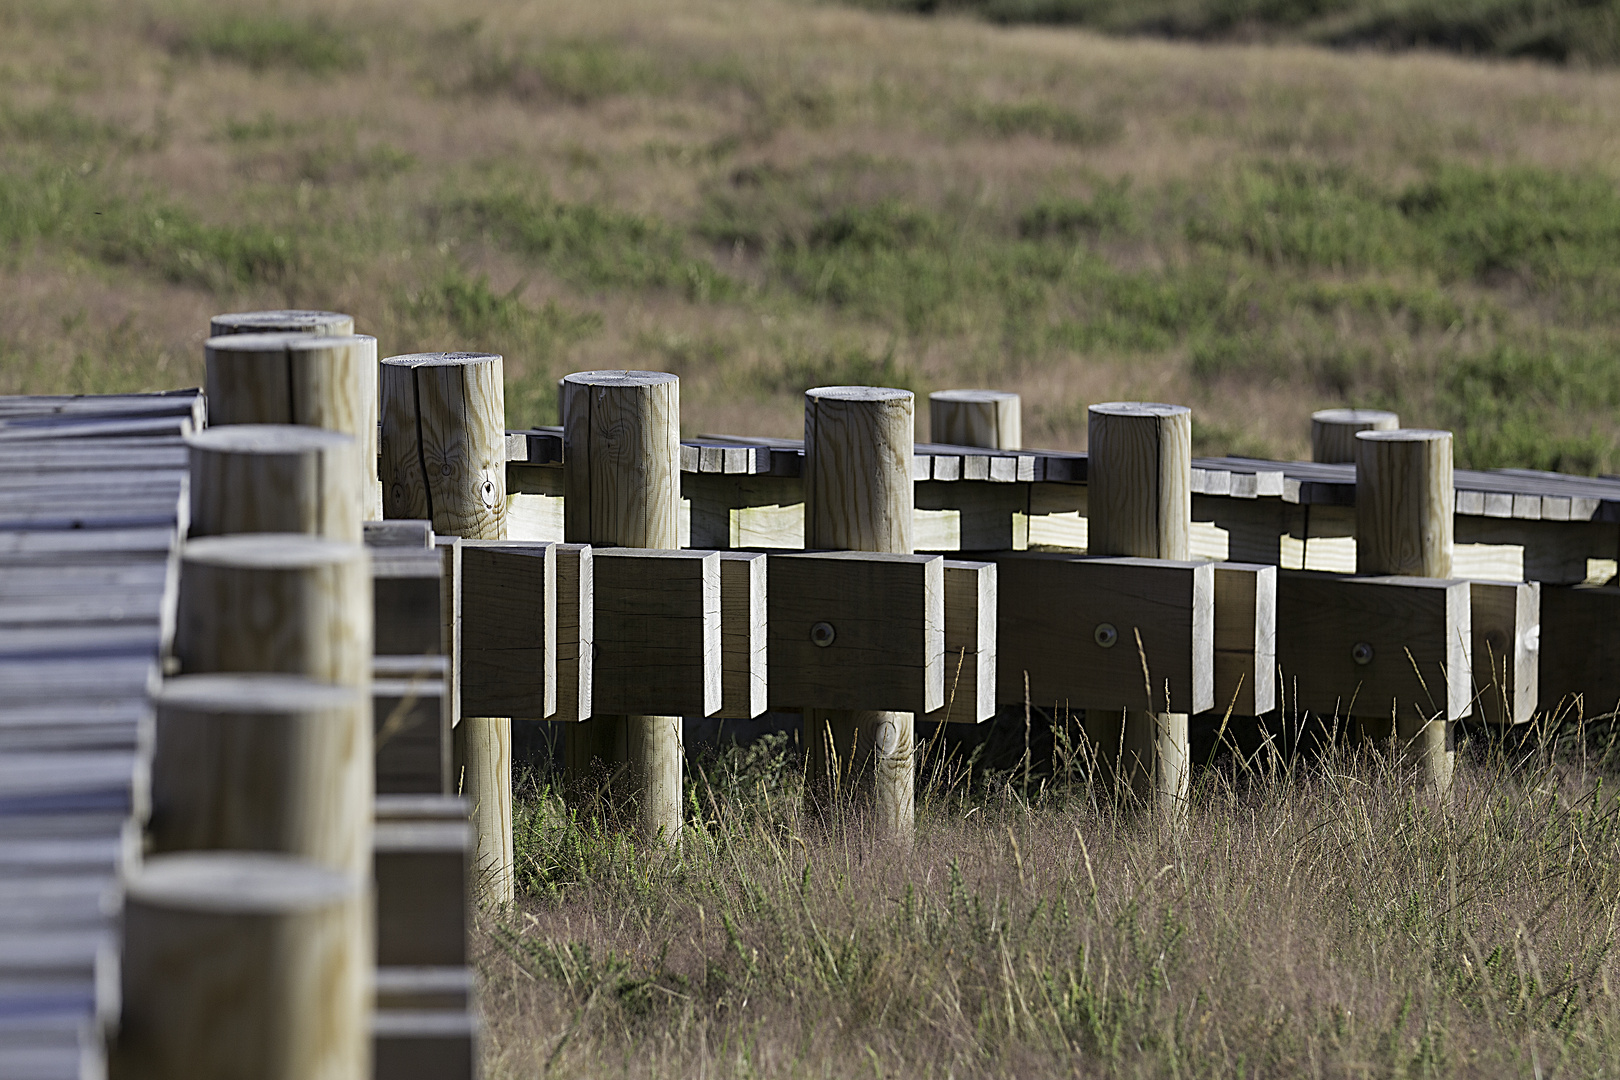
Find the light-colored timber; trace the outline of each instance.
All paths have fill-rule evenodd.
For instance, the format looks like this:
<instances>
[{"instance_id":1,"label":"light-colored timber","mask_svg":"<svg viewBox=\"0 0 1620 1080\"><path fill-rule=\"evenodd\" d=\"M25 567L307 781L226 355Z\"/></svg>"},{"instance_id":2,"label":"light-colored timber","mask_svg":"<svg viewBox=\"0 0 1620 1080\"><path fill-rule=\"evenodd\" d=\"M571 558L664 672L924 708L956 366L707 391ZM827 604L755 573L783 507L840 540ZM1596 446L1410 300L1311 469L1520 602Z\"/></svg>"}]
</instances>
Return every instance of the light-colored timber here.
<instances>
[{"instance_id":1,"label":"light-colored timber","mask_svg":"<svg viewBox=\"0 0 1620 1080\"><path fill-rule=\"evenodd\" d=\"M1453 575L1455 498L1452 435L1448 430L1394 429L1356 434L1356 567L1358 574L1450 579ZM1417 769L1424 783L1442 797L1449 793L1454 764L1452 716L1437 708L1424 715L1417 709L1396 713L1396 736L1404 761Z\"/></svg>"},{"instance_id":2,"label":"light-colored timber","mask_svg":"<svg viewBox=\"0 0 1620 1080\"><path fill-rule=\"evenodd\" d=\"M680 545L679 510L679 379L672 374L640 371L600 371L569 374L562 383L566 489L563 524L567 542L626 548L677 549ZM682 737L679 715L609 712L604 701L603 658L598 655L592 718L568 729L564 750L568 772L579 785L597 765L628 764L641 835L673 842L681 833ZM596 566L597 638L602 641L605 623L600 603L604 569Z\"/></svg>"},{"instance_id":3,"label":"light-colored timber","mask_svg":"<svg viewBox=\"0 0 1620 1080\"><path fill-rule=\"evenodd\" d=\"M812 548L908 555L914 551L914 395L906 390L836 385L808 390L805 395L803 484L805 545ZM857 711L829 710L804 701L803 739L807 750L811 797L854 797L871 803L878 832L909 843L915 822L914 775L915 711L929 711L943 704L943 663L936 697L933 674L925 676L922 699L909 711L873 711L871 701ZM943 619L932 629L925 661L932 661L935 639L943 661ZM939 566L939 614L943 616L943 566Z\"/></svg>"},{"instance_id":4,"label":"light-colored timber","mask_svg":"<svg viewBox=\"0 0 1620 1080\"><path fill-rule=\"evenodd\" d=\"M557 642L557 707L554 720L575 722L589 719L593 713L594 657L595 651L594 564L593 549L587 544L556 544L557 603L556 608Z\"/></svg>"},{"instance_id":5,"label":"light-colored timber","mask_svg":"<svg viewBox=\"0 0 1620 1080\"><path fill-rule=\"evenodd\" d=\"M211 337L205 346L208 423L210 427L238 424L294 424L327 429L351 436L356 440L364 518L382 517L376 464L378 448L378 362L376 338L366 335L325 335L301 333L243 333Z\"/></svg>"},{"instance_id":6,"label":"light-colored timber","mask_svg":"<svg viewBox=\"0 0 1620 1080\"><path fill-rule=\"evenodd\" d=\"M506 540L505 412L502 356L478 353L422 353L388 357L381 365L383 517L430 520L436 533L485 540Z\"/></svg>"},{"instance_id":7,"label":"light-colored timber","mask_svg":"<svg viewBox=\"0 0 1620 1080\"><path fill-rule=\"evenodd\" d=\"M429 520L436 534L468 540L502 541L506 539L505 411L502 356L478 353L420 353L389 357L381 363L383 517ZM473 804L478 843L475 855L481 897L499 904L512 900L510 776L511 738L510 712L491 716L467 702L461 612L465 612L464 564L443 578L454 593L456 642L448 652L456 675L452 687L455 779Z\"/></svg>"},{"instance_id":8,"label":"light-colored timber","mask_svg":"<svg viewBox=\"0 0 1620 1080\"><path fill-rule=\"evenodd\" d=\"M314 427L276 424L240 424L210 428L189 437L191 490L191 536L249 533L304 533L352 543L362 540L361 521L370 499L363 508L358 443L350 436Z\"/></svg>"},{"instance_id":9,"label":"light-colored timber","mask_svg":"<svg viewBox=\"0 0 1620 1080\"><path fill-rule=\"evenodd\" d=\"M1016 393L976 389L934 391L929 396L930 418L930 441L936 444L1009 450L1022 450L1021 425L1021 397Z\"/></svg>"},{"instance_id":10,"label":"light-colored timber","mask_svg":"<svg viewBox=\"0 0 1620 1080\"><path fill-rule=\"evenodd\" d=\"M767 558L764 554L748 552L721 552L722 707L715 715L722 718L753 719L768 709L767 658L768 652Z\"/></svg>"},{"instance_id":11,"label":"light-colored timber","mask_svg":"<svg viewBox=\"0 0 1620 1080\"><path fill-rule=\"evenodd\" d=\"M992 562L945 560L944 565L945 616L943 641L945 705L921 715L927 721L975 724L994 716L996 710L998 578L997 565Z\"/></svg>"},{"instance_id":12,"label":"light-colored timber","mask_svg":"<svg viewBox=\"0 0 1620 1080\"><path fill-rule=\"evenodd\" d=\"M1509 726L1530 721L1538 702L1541 625L1541 583L1470 581L1474 695L1474 717L1483 722L1500 726Z\"/></svg>"},{"instance_id":13,"label":"light-colored timber","mask_svg":"<svg viewBox=\"0 0 1620 1080\"><path fill-rule=\"evenodd\" d=\"M1312 462L1321 463L1353 463L1356 459L1356 436L1359 432L1393 430L1400 427L1398 414L1389 411L1369 409L1336 408L1316 411L1312 414L1311 423Z\"/></svg>"},{"instance_id":14,"label":"light-colored timber","mask_svg":"<svg viewBox=\"0 0 1620 1080\"><path fill-rule=\"evenodd\" d=\"M370 678L372 647L372 589L368 554L362 545L293 534L245 534L193 540L184 547L176 651L183 673L278 673L299 675L344 686L365 686Z\"/></svg>"},{"instance_id":15,"label":"light-colored timber","mask_svg":"<svg viewBox=\"0 0 1620 1080\"><path fill-rule=\"evenodd\" d=\"M124 914L122 972L124 1011L111 1074L118 1080L173 1080L180 1077L230 1076L250 1080L364 1080L369 1070L368 1017L371 993L371 961L364 881L287 856L258 853L207 852L158 856L148 860L129 877Z\"/></svg>"},{"instance_id":16,"label":"light-colored timber","mask_svg":"<svg viewBox=\"0 0 1620 1080\"><path fill-rule=\"evenodd\" d=\"M444 558L439 550L412 546L369 548L373 582L373 606L375 621L375 650L378 655L415 655L444 654L443 634Z\"/></svg>"},{"instance_id":17,"label":"light-colored timber","mask_svg":"<svg viewBox=\"0 0 1620 1080\"><path fill-rule=\"evenodd\" d=\"M151 837L156 851L226 850L275 852L300 857L331 869L362 877L369 869L373 779L371 718L361 689L324 684L289 675L185 675L168 681L158 696L156 738L153 760Z\"/></svg>"},{"instance_id":18,"label":"light-colored timber","mask_svg":"<svg viewBox=\"0 0 1620 1080\"><path fill-rule=\"evenodd\" d=\"M354 334L354 318L348 314L325 311L291 309L226 313L213 316L210 322L210 337L238 334L289 332L328 336L345 336Z\"/></svg>"},{"instance_id":19,"label":"light-colored timber","mask_svg":"<svg viewBox=\"0 0 1620 1080\"><path fill-rule=\"evenodd\" d=\"M1213 709L1219 714L1251 717L1271 712L1276 706L1276 567L1223 561L1215 565Z\"/></svg>"},{"instance_id":20,"label":"light-colored timber","mask_svg":"<svg viewBox=\"0 0 1620 1080\"><path fill-rule=\"evenodd\" d=\"M1088 554L1183 561L1190 557L1192 475L1191 464L1191 411L1183 406L1154 403L1124 402L1090 406L1088 413ZM1114 774L1143 804L1151 801L1167 812L1179 815L1184 811L1191 776L1187 713L1088 710L1086 728L1091 743ZM1144 678L1151 678L1151 655Z\"/></svg>"}]
</instances>

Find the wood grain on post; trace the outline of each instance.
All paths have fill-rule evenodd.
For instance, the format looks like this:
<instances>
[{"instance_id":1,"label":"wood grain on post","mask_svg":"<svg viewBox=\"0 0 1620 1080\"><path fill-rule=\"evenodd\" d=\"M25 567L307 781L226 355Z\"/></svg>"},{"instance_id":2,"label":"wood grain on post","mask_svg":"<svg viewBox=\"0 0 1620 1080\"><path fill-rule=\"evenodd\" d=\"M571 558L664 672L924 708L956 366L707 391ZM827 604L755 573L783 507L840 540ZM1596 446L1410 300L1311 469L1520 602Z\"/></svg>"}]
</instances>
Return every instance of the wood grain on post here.
<instances>
[{"instance_id":1,"label":"wood grain on post","mask_svg":"<svg viewBox=\"0 0 1620 1080\"><path fill-rule=\"evenodd\" d=\"M378 380L376 338L366 335L327 335L300 333L247 333L211 337L206 344L208 421L210 427L238 424L292 424L323 428L351 436L356 440L365 518L382 516L377 468Z\"/></svg>"},{"instance_id":2,"label":"wood grain on post","mask_svg":"<svg viewBox=\"0 0 1620 1080\"><path fill-rule=\"evenodd\" d=\"M308 426L240 424L207 429L189 437L191 484L191 536L249 533L302 533L357 543L362 537L361 478L355 439L342 434Z\"/></svg>"},{"instance_id":3,"label":"wood grain on post","mask_svg":"<svg viewBox=\"0 0 1620 1080\"><path fill-rule=\"evenodd\" d=\"M506 466L503 358L493 353L423 353L390 357L382 362L382 466L384 517L429 519L436 533L478 540L506 540Z\"/></svg>"},{"instance_id":4,"label":"wood grain on post","mask_svg":"<svg viewBox=\"0 0 1620 1080\"><path fill-rule=\"evenodd\" d=\"M1452 434L1448 431L1411 429L1360 432L1356 437L1356 573L1449 579L1453 571L1455 501ZM1415 710L1404 710L1396 716L1396 737L1406 763L1416 766L1425 784L1442 797L1449 792L1454 765L1451 724L1445 714L1426 716Z\"/></svg>"},{"instance_id":5,"label":"wood grain on post","mask_svg":"<svg viewBox=\"0 0 1620 1080\"><path fill-rule=\"evenodd\" d=\"M287 856L260 853L208 852L155 856L129 876L124 911L122 974L124 1011L111 1074L121 1080L172 1080L179 1077L229 1076L243 1080L365 1080L369 1075L370 932L364 880Z\"/></svg>"},{"instance_id":6,"label":"wood grain on post","mask_svg":"<svg viewBox=\"0 0 1620 1080\"><path fill-rule=\"evenodd\" d=\"M1088 554L1186 561L1189 557L1189 536L1191 529L1191 411L1186 406L1127 402L1095 405L1088 410ZM1173 815L1184 813L1189 787L1188 713L1087 710L1086 728L1093 745L1112 768L1116 781L1142 801ZM1147 656L1145 679L1152 682L1152 656Z\"/></svg>"},{"instance_id":7,"label":"wood grain on post","mask_svg":"<svg viewBox=\"0 0 1620 1080\"><path fill-rule=\"evenodd\" d=\"M319 683L293 675L187 675L166 681L156 700L157 721L152 773L152 839L156 851L230 850L275 852L300 857L331 869L363 877L370 870L373 799L371 718L361 689Z\"/></svg>"},{"instance_id":8,"label":"wood grain on post","mask_svg":"<svg viewBox=\"0 0 1620 1080\"><path fill-rule=\"evenodd\" d=\"M372 660L372 588L368 554L362 545L294 534L245 534L192 540L183 550L175 650L184 673L278 673L299 675L336 685L365 687L369 683Z\"/></svg>"},{"instance_id":9,"label":"wood grain on post","mask_svg":"<svg viewBox=\"0 0 1620 1080\"><path fill-rule=\"evenodd\" d=\"M428 519L437 534L469 540L506 540L506 467L503 357L493 353L422 353L390 357L382 362L382 472L384 517ZM511 814L511 717L461 717L454 730L455 774L472 806L477 838L474 858L480 897L496 903L509 903L513 897ZM449 653L459 665L459 648Z\"/></svg>"},{"instance_id":10,"label":"wood grain on post","mask_svg":"<svg viewBox=\"0 0 1620 1080\"><path fill-rule=\"evenodd\" d=\"M679 379L672 374L640 371L598 371L569 374L563 381L565 497L565 538L568 542L631 548L679 549ZM629 764L641 835L672 842L680 835L683 752L679 715L602 715L569 727L565 740L565 761L575 784L583 781L596 762Z\"/></svg>"},{"instance_id":11,"label":"wood grain on post","mask_svg":"<svg viewBox=\"0 0 1620 1080\"><path fill-rule=\"evenodd\" d=\"M1356 436L1359 432L1393 430L1400 427L1397 413L1382 410L1362 409L1326 409L1312 413L1311 433L1312 461L1322 463L1353 463L1356 459Z\"/></svg>"},{"instance_id":12,"label":"wood grain on post","mask_svg":"<svg viewBox=\"0 0 1620 1080\"><path fill-rule=\"evenodd\" d=\"M806 548L911 554L913 550L914 485L912 474L914 443L914 395L901 389L846 386L814 388L806 392L803 480ZM871 799L880 833L908 840L914 828L914 712L805 709L803 731L811 783L820 792Z\"/></svg>"},{"instance_id":13,"label":"wood grain on post","mask_svg":"<svg viewBox=\"0 0 1620 1080\"><path fill-rule=\"evenodd\" d=\"M930 442L941 444L1011 450L1022 449L1021 426L1021 398L1017 393L972 389L935 391L929 395L930 417Z\"/></svg>"}]
</instances>

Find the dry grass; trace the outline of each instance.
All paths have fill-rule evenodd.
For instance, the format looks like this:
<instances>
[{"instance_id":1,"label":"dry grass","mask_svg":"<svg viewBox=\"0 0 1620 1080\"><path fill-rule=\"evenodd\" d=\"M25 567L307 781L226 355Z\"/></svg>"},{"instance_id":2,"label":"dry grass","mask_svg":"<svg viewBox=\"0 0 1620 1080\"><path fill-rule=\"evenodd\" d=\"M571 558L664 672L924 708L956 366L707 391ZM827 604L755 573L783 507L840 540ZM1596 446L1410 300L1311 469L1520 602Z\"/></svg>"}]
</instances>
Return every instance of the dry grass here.
<instances>
[{"instance_id":1,"label":"dry grass","mask_svg":"<svg viewBox=\"0 0 1620 1080\"><path fill-rule=\"evenodd\" d=\"M692 826L678 854L650 853L571 820L545 791L519 816L520 864L531 890L512 912L490 914L483 958L490 1076L1328 1076L1614 1076L1620 1068L1620 968L1614 924L1620 909L1620 802L1570 763L1556 767L1536 748L1474 743L1449 806L1415 797L1381 754L1334 749L1305 763L1231 766L1204 774L1185 831L1097 807L1083 778L1060 776L1029 788L1004 775L965 789L938 782L924 789L916 849L901 852L851 831L832 833L799 813L794 763L778 744L710 756L692 783Z\"/></svg>"}]
</instances>

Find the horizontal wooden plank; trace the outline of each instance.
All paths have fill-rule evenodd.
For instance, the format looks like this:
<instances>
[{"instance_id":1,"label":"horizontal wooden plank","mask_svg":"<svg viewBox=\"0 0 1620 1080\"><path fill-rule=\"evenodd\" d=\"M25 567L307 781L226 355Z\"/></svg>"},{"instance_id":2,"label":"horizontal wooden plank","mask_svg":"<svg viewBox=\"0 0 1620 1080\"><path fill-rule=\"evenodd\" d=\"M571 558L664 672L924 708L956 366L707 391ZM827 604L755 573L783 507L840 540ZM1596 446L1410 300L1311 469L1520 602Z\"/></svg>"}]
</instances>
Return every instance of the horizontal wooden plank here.
<instances>
[{"instance_id":1,"label":"horizontal wooden plank","mask_svg":"<svg viewBox=\"0 0 1620 1080\"><path fill-rule=\"evenodd\" d=\"M1470 715L1472 696L1472 632L1468 582L1400 577L1362 577L1302 571L1279 571L1278 584L1277 648L1284 708L1309 710L1325 717L1389 717L1395 713L1456 720Z\"/></svg>"},{"instance_id":2,"label":"horizontal wooden plank","mask_svg":"<svg viewBox=\"0 0 1620 1080\"><path fill-rule=\"evenodd\" d=\"M1215 566L1214 676L1213 709L1242 716L1257 716L1275 709L1276 645L1276 567L1226 562Z\"/></svg>"},{"instance_id":3,"label":"horizontal wooden plank","mask_svg":"<svg viewBox=\"0 0 1620 1080\"><path fill-rule=\"evenodd\" d=\"M1472 581L1470 585L1474 715L1483 722L1506 726L1530 720L1538 704L1541 622L1539 583Z\"/></svg>"},{"instance_id":4,"label":"horizontal wooden plank","mask_svg":"<svg viewBox=\"0 0 1620 1080\"><path fill-rule=\"evenodd\" d=\"M1002 701L1025 701L1026 673L1029 699L1038 706L1196 713L1213 708L1215 584L1213 563L1125 558L1092 558L1044 553L997 554L999 603L997 691Z\"/></svg>"},{"instance_id":5,"label":"horizontal wooden plank","mask_svg":"<svg viewBox=\"0 0 1620 1080\"><path fill-rule=\"evenodd\" d=\"M807 554L772 554L768 568L769 653L769 697L774 707L912 711L923 714L943 707L945 699L944 629L945 625L944 559L936 556L835 552Z\"/></svg>"},{"instance_id":6,"label":"horizontal wooden plank","mask_svg":"<svg viewBox=\"0 0 1620 1080\"><path fill-rule=\"evenodd\" d=\"M462 545L462 608L461 709L464 716L544 719L556 713L557 677L556 653L557 553L554 544L467 540Z\"/></svg>"},{"instance_id":7,"label":"horizontal wooden plank","mask_svg":"<svg viewBox=\"0 0 1620 1080\"><path fill-rule=\"evenodd\" d=\"M594 676L592 698L597 714L713 715L722 705L723 668L721 638L721 577L719 553L594 547Z\"/></svg>"},{"instance_id":8,"label":"horizontal wooden plank","mask_svg":"<svg viewBox=\"0 0 1620 1080\"><path fill-rule=\"evenodd\" d=\"M1538 696L1540 709L1562 716L1596 717L1620 709L1620 589L1612 585L1543 586L1540 595L1540 654Z\"/></svg>"}]
</instances>

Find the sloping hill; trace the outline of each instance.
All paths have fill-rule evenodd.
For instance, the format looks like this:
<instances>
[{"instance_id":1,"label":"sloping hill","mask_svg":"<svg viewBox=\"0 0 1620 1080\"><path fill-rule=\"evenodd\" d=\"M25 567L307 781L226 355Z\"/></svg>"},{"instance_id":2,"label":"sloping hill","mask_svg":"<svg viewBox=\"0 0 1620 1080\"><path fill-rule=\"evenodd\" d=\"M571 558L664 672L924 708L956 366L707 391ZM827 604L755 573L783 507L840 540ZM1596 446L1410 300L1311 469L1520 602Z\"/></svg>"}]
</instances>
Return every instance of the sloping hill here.
<instances>
[{"instance_id":1,"label":"sloping hill","mask_svg":"<svg viewBox=\"0 0 1620 1080\"><path fill-rule=\"evenodd\" d=\"M680 372L687 430L796 431L803 387L834 381L1000 386L1026 393L1027 440L1070 447L1083 441L1085 404L1113 398L1160 398L1194 405L1201 452L1303 453L1308 411L1341 402L1398 408L1409 422L1457 428L1460 464L1620 469L1616 314L1620 314L1620 75L1535 64L1334 52L1299 46L1189 45L773 0L551 2L360 0L345 5L15 0L0 14L0 392L148 388L198 381L206 315L248 305L317 305L361 312L387 352L462 346L507 354L513 423L551 420L558 374L585 366L639 366Z\"/></svg>"}]
</instances>

